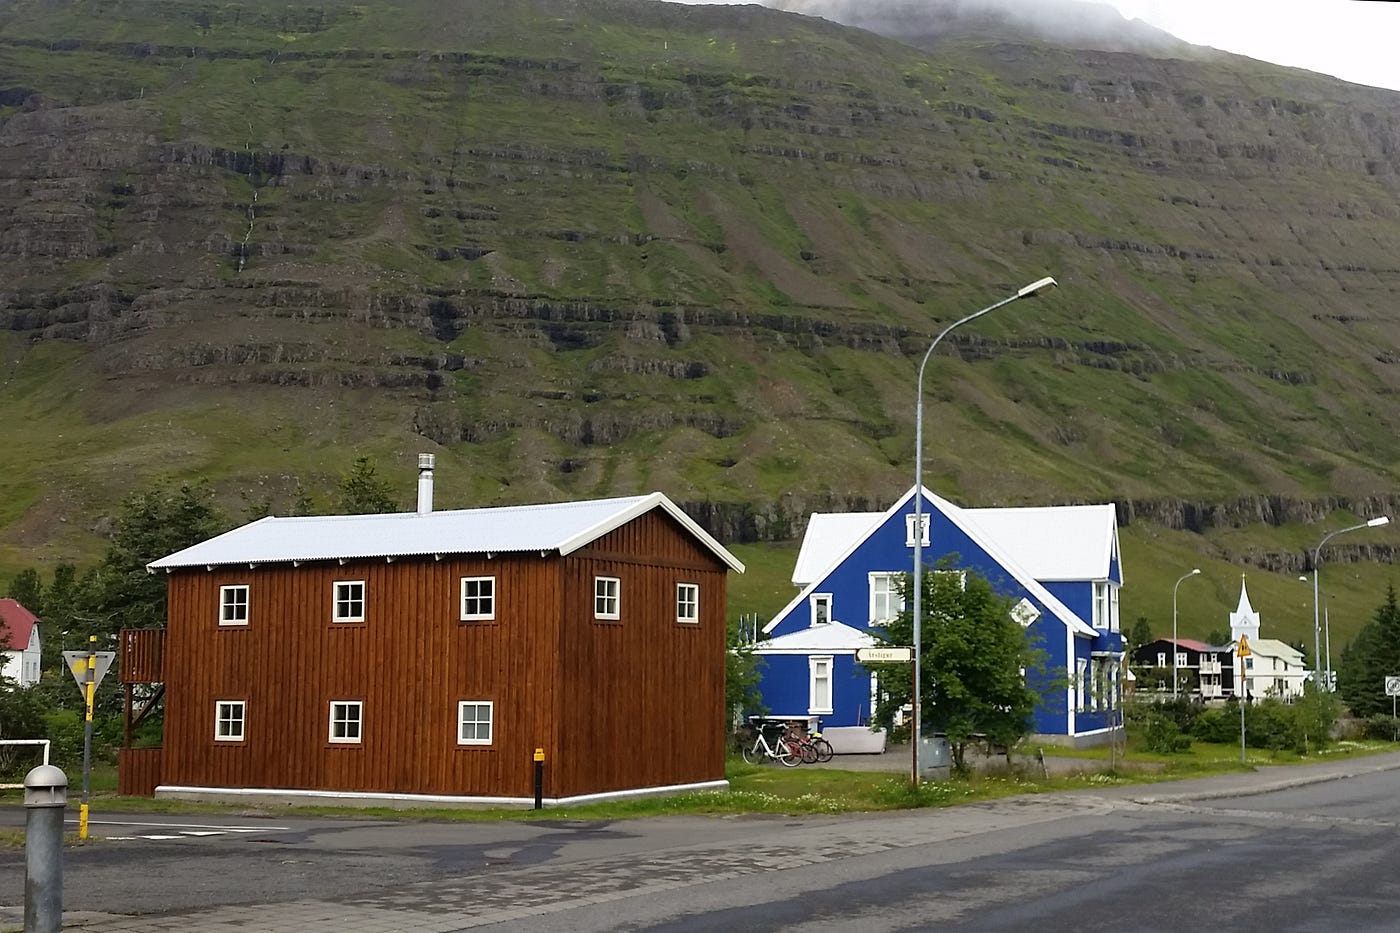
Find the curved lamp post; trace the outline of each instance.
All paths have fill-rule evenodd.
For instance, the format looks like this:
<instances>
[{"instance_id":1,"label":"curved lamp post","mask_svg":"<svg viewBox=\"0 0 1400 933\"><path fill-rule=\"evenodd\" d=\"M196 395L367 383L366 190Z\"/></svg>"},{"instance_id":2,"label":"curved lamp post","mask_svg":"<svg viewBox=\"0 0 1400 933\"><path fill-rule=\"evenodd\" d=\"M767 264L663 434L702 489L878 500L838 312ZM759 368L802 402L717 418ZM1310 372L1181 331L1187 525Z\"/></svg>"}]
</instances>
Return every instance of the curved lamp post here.
<instances>
[{"instance_id":1,"label":"curved lamp post","mask_svg":"<svg viewBox=\"0 0 1400 933\"><path fill-rule=\"evenodd\" d=\"M1014 301L1031 296L1045 288L1058 286L1054 278L1045 277L1019 289L1016 293L956 321L944 328L933 340L919 367L916 408L915 499L912 620L913 626L913 656L911 690L911 717L912 781L916 788L920 781L919 756L920 725L921 617L922 567L922 542L924 534L922 503L923 399L923 379L926 367L935 349L948 333L960 326Z\"/></svg>"},{"instance_id":2,"label":"curved lamp post","mask_svg":"<svg viewBox=\"0 0 1400 933\"><path fill-rule=\"evenodd\" d=\"M1173 622L1172 631L1173 653L1172 662L1173 684L1172 694L1174 701L1178 694L1178 665L1179 647L1177 643L1177 589L1182 581L1201 573L1200 568L1193 568L1189 573L1185 574L1177 580L1173 588Z\"/></svg>"},{"instance_id":3,"label":"curved lamp post","mask_svg":"<svg viewBox=\"0 0 1400 933\"><path fill-rule=\"evenodd\" d=\"M1320 624L1318 606L1319 602L1318 575L1321 550L1328 540L1341 534L1366 528L1389 525L1389 517L1379 516L1363 523L1336 530L1324 536L1314 550L1313 559L1313 589L1315 646L1314 651L1314 688L1320 690L1324 687L1321 676L1321 662ZM1330 656L1329 659L1329 682L1326 686L1330 692Z\"/></svg>"}]
</instances>

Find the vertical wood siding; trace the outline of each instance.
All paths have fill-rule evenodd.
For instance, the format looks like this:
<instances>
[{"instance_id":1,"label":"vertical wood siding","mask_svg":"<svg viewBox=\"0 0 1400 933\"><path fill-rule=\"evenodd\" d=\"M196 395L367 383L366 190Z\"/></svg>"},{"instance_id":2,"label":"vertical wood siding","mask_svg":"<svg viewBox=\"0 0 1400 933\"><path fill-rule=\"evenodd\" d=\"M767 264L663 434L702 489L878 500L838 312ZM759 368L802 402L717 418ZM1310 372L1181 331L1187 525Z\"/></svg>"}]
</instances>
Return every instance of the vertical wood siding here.
<instances>
[{"instance_id":1,"label":"vertical wood siding","mask_svg":"<svg viewBox=\"0 0 1400 933\"><path fill-rule=\"evenodd\" d=\"M724 763L723 707L725 660L726 567L661 510L654 510L569 556L564 573L564 611L561 644L560 737L551 773L560 796L723 779ZM620 619L612 622L594 619L594 576L610 576L620 579ZM679 623L676 616L676 585L682 581L700 585L699 624Z\"/></svg>"},{"instance_id":2,"label":"vertical wood siding","mask_svg":"<svg viewBox=\"0 0 1400 933\"><path fill-rule=\"evenodd\" d=\"M533 796L533 750L546 749L546 797L719 779L724 775L722 718L725 639L725 566L660 510L654 510L572 555L430 558L182 570L169 576L169 631L165 648L166 716L162 783L179 785L527 797ZM492 745L457 745L457 704L465 699L495 703ZM460 622L460 579L464 576L495 576L496 620ZM330 701L355 699L364 703L363 740L358 746L328 742ZM366 583L366 622L331 623L333 582L352 580ZM593 620L593 578L598 573L622 579L621 621L608 623ZM246 702L246 738L239 743L215 741L215 703L221 699ZM219 626L219 586L249 585L247 626ZM700 585L700 623L677 623L675 585L682 581Z\"/></svg>"},{"instance_id":3,"label":"vertical wood siding","mask_svg":"<svg viewBox=\"0 0 1400 933\"><path fill-rule=\"evenodd\" d=\"M162 663L164 647L165 629L123 629L120 634L120 647L119 668L121 680L125 684L156 683L164 681Z\"/></svg>"},{"instance_id":4,"label":"vertical wood siding","mask_svg":"<svg viewBox=\"0 0 1400 933\"><path fill-rule=\"evenodd\" d=\"M522 557L483 558L270 565L247 570L186 571L171 575L170 595L164 783L185 785L519 796L533 795L533 750L552 743L551 710L556 682L554 653L543 648L558 640L559 562ZM460 622L460 580L464 576L495 576L497 619L487 622ZM457 745L457 704L464 699L494 702L493 743L489 746ZM329 707L333 699L363 702L362 742L356 746L329 742ZM366 581L366 622L332 623L332 584L352 579ZM246 739L236 743L214 740L215 706L218 700L243 700L246 704ZM218 626L219 586L249 584L249 625Z\"/></svg>"}]
</instances>

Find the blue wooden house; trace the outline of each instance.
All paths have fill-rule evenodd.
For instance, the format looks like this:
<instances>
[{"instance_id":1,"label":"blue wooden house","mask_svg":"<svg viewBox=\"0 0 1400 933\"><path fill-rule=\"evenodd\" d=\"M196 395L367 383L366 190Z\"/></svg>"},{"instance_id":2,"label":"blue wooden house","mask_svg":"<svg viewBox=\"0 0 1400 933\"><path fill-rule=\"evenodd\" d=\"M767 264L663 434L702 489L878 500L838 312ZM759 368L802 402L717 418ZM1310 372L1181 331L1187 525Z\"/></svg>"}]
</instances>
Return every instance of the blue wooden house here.
<instances>
[{"instance_id":1,"label":"blue wooden house","mask_svg":"<svg viewBox=\"0 0 1400 933\"><path fill-rule=\"evenodd\" d=\"M1123 581L1114 505L964 509L924 489L922 563L930 571L946 558L949 568L976 572L1013 603L1012 614L1047 655L1048 667L1066 686L1048 693L1034 714L1037 739L1084 746L1104 741L1120 723L1122 641L1117 594ZM898 584L912 569L916 519L912 489L886 512L812 514L792 576L799 593L762 629L767 636L754 649L765 661L760 690L771 717L820 720L827 728L867 724L879 690L878 678L855 662L856 650L880 643L871 632L903 610Z\"/></svg>"}]
</instances>

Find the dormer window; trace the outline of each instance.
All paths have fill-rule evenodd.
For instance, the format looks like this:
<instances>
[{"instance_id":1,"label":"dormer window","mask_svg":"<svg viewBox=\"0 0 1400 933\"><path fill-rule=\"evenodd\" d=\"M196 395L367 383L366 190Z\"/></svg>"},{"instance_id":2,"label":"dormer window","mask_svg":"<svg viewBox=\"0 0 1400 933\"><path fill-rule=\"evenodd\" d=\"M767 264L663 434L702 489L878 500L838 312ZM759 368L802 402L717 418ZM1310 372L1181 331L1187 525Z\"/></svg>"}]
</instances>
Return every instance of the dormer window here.
<instances>
[{"instance_id":1,"label":"dormer window","mask_svg":"<svg viewBox=\"0 0 1400 933\"><path fill-rule=\"evenodd\" d=\"M812 626L829 624L831 620L832 600L832 594L813 594L810 599L811 617Z\"/></svg>"}]
</instances>

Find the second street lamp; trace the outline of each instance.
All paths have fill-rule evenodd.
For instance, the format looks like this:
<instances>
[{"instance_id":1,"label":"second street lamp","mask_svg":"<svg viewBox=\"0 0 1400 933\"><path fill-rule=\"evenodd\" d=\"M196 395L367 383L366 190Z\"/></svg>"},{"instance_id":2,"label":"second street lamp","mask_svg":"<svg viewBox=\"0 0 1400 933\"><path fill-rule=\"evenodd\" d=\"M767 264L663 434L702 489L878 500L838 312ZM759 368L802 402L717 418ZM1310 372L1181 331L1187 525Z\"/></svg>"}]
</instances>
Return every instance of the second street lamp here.
<instances>
[{"instance_id":1,"label":"second street lamp","mask_svg":"<svg viewBox=\"0 0 1400 933\"><path fill-rule=\"evenodd\" d=\"M1327 675L1328 683L1323 683L1321 663L1322 663L1321 650L1320 623L1318 607L1319 601L1318 578L1321 548L1332 538L1348 532L1371 527L1380 527L1389 524L1389 516L1379 516L1363 523L1336 530L1324 536L1314 550L1313 565L1314 641L1314 686L1316 690L1331 689L1330 657Z\"/></svg>"},{"instance_id":2,"label":"second street lamp","mask_svg":"<svg viewBox=\"0 0 1400 933\"><path fill-rule=\"evenodd\" d=\"M918 371L916 410L915 489L915 517L913 531L913 603L912 607L913 653L911 689L911 757L912 783L917 787L920 781L919 759L920 723L921 624L922 546L924 527L922 504L923 396L923 379L926 367L934 351L943 338L955 328L1014 301L1031 296L1045 288L1058 286L1053 277L1044 277L1020 289L1014 294L950 324L937 335L924 356Z\"/></svg>"},{"instance_id":3,"label":"second street lamp","mask_svg":"<svg viewBox=\"0 0 1400 933\"><path fill-rule=\"evenodd\" d=\"M1177 699L1178 691L1178 658L1180 653L1177 641L1177 589L1182 582L1190 577L1201 573L1200 568L1194 568L1188 573L1183 575L1176 582L1173 588L1173 601L1172 650L1173 654L1172 661L1172 672L1173 676L1172 693L1173 699Z\"/></svg>"}]
</instances>

